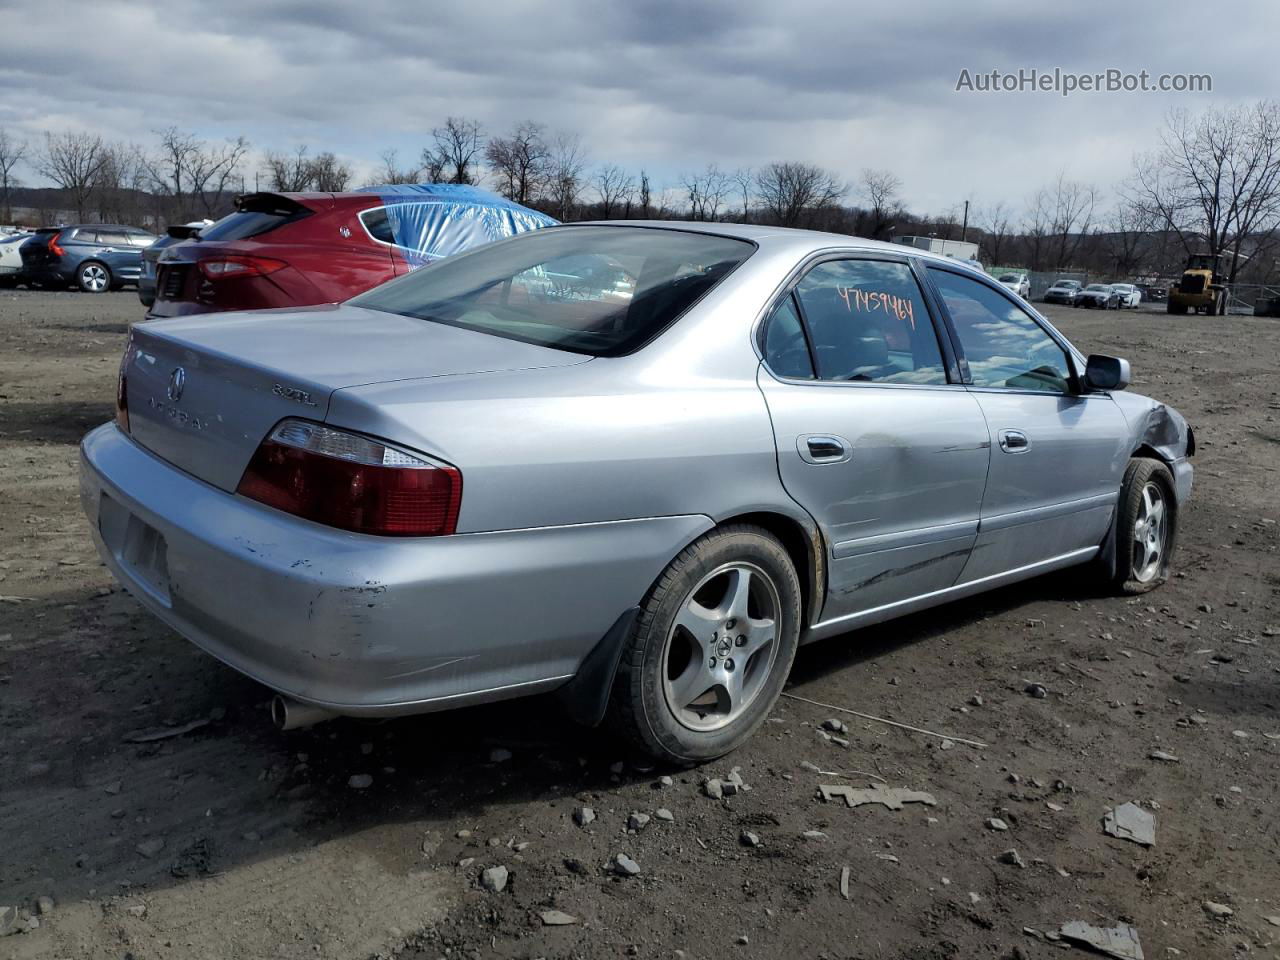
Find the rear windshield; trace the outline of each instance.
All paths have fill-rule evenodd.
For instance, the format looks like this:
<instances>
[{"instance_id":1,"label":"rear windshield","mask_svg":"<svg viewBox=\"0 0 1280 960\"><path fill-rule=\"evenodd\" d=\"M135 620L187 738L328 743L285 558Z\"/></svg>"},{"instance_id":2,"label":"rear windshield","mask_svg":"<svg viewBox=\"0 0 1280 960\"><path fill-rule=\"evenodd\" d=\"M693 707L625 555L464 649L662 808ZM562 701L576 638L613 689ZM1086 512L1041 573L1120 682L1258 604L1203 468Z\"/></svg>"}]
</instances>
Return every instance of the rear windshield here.
<instances>
[{"instance_id":1,"label":"rear windshield","mask_svg":"<svg viewBox=\"0 0 1280 960\"><path fill-rule=\"evenodd\" d=\"M352 299L355 305L579 353L602 356L625 354L643 345L667 327L754 251L754 244L744 240L664 229L631 227L577 226L542 229L445 259Z\"/></svg>"},{"instance_id":2,"label":"rear windshield","mask_svg":"<svg viewBox=\"0 0 1280 960\"><path fill-rule=\"evenodd\" d=\"M202 240L231 241L257 236L300 218L307 214L258 211L237 211L200 230L198 237Z\"/></svg>"}]
</instances>

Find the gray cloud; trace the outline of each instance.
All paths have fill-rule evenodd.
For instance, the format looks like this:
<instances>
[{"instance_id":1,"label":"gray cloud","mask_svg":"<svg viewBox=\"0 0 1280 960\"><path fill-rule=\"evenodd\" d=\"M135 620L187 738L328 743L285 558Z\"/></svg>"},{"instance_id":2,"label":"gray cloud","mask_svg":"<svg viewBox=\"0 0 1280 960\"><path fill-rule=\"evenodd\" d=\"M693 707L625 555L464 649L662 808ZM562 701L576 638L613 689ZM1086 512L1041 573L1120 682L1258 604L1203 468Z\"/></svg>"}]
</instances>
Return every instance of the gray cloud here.
<instances>
[{"instance_id":1,"label":"gray cloud","mask_svg":"<svg viewBox=\"0 0 1280 960\"><path fill-rule=\"evenodd\" d=\"M1129 172L1132 153L1152 147L1164 112L1174 105L1196 109L1277 95L1268 54L1280 17L1273 0L1249 0L1233 5L1233 27L1209 43L1165 5L1088 2L1031 12L1025 3L840 3L824 0L600 3L589 0L510 0L445 6L388 0L281 2L170 0L163 3L0 0L0 124L35 139L46 129L88 128L113 138L146 141L154 129L174 124L212 138L246 134L256 147L332 149L367 169L385 146L414 157L431 129L451 113L475 117L496 133L527 117L582 135L593 162L648 168L660 184L714 160L727 169L793 158L817 162L852 180L863 166L897 170L909 202L918 209L943 210L967 196L1017 205L1060 170L1108 189ZM1082 94L1066 100L1051 94L955 93L958 72L1057 67L1078 72L1119 69L1213 74L1213 94Z\"/></svg>"}]
</instances>

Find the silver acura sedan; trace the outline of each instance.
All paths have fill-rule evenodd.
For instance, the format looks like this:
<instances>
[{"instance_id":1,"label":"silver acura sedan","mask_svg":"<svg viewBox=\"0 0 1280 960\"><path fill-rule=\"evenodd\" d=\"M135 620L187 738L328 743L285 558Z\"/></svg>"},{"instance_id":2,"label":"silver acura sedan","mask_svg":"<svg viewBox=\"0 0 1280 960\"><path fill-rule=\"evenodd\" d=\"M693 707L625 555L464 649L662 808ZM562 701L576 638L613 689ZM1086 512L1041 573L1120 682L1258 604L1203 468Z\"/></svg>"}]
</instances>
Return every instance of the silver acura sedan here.
<instances>
[{"instance_id":1,"label":"silver acura sedan","mask_svg":"<svg viewBox=\"0 0 1280 960\"><path fill-rule=\"evenodd\" d=\"M798 645L1074 564L1089 564L1099 581L1123 592L1144 592L1166 579L1181 506L1191 492L1194 436L1181 416L1160 402L1126 392L1128 363L1080 353L1043 319L988 276L953 260L849 237L750 225L610 222L549 228L442 261L337 306L193 317L136 325L121 365L116 418L82 441L82 502L105 563L146 608L206 651L278 692L277 722L292 728L334 715L400 715L555 690L576 718L595 725L606 718L637 747L667 761L690 764L727 753L752 735L781 692Z\"/></svg>"}]
</instances>

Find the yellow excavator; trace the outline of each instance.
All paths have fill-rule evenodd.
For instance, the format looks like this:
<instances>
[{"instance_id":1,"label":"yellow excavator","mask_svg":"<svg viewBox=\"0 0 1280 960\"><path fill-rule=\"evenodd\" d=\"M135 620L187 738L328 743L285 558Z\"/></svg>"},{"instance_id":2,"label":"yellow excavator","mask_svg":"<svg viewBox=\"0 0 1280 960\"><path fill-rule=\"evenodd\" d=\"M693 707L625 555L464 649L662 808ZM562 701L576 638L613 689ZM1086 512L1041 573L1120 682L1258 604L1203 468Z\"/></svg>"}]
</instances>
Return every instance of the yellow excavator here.
<instances>
[{"instance_id":1,"label":"yellow excavator","mask_svg":"<svg viewBox=\"0 0 1280 960\"><path fill-rule=\"evenodd\" d=\"M1185 314L1189 311L1214 315L1226 315L1228 303L1228 294L1224 275L1221 270L1222 255L1199 254L1190 256L1180 280L1170 288L1167 303L1167 312L1171 314Z\"/></svg>"}]
</instances>

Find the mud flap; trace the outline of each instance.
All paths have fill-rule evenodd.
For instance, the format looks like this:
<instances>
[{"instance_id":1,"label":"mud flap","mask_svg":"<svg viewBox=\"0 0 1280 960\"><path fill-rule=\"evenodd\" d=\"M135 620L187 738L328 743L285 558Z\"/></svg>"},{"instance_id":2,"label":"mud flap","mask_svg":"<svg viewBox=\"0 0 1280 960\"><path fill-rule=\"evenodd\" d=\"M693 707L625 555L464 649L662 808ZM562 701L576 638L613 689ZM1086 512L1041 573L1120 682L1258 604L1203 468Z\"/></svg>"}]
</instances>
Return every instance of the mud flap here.
<instances>
[{"instance_id":1,"label":"mud flap","mask_svg":"<svg viewBox=\"0 0 1280 960\"><path fill-rule=\"evenodd\" d=\"M555 692L570 718L575 722L588 727L597 727L604 719L616 673L625 645L640 612L639 607L633 607L624 612L583 660L574 677Z\"/></svg>"}]
</instances>

